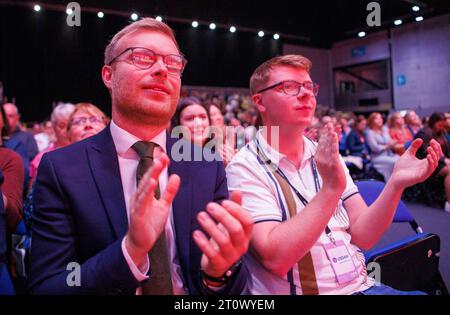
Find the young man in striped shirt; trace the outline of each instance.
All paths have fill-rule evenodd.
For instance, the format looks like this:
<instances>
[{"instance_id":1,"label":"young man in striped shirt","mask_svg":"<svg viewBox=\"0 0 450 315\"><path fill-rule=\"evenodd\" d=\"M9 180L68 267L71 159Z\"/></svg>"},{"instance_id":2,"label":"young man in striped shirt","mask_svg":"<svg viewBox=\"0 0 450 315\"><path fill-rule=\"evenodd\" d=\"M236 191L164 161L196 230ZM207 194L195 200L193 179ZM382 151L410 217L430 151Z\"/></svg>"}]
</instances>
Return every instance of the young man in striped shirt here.
<instances>
[{"instance_id":1,"label":"young man in striped shirt","mask_svg":"<svg viewBox=\"0 0 450 315\"><path fill-rule=\"evenodd\" d=\"M304 131L310 124L315 110L318 85L313 83L309 74L311 62L301 55L285 55L268 60L257 68L250 79L250 88L253 100L260 113L265 129L258 132L254 140L238 152L226 169L230 191L239 190L243 191L243 207L252 214L255 223L249 252L245 258L253 277L249 288L253 294L352 294L356 293L373 294L400 294L404 293L385 286L374 286L374 280L367 275L364 257L360 250L371 248L390 225L404 188L426 179L434 170L441 152L437 143L433 142L428 149L428 157L423 160L415 159L415 153L422 143L417 139L396 164L392 177L379 197L371 206L367 206L358 192L339 153L338 138L331 123L325 126L317 144L304 136Z\"/></svg>"}]
</instances>

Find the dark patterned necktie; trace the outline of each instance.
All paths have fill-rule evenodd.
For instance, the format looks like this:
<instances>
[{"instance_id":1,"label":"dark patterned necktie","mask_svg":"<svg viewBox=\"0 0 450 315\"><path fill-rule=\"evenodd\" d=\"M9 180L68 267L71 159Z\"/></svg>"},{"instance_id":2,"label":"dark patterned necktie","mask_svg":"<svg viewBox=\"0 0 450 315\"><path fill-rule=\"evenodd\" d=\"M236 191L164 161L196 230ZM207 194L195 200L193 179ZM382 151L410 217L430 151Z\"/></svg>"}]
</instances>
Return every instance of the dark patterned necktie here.
<instances>
[{"instance_id":1,"label":"dark patterned necktie","mask_svg":"<svg viewBox=\"0 0 450 315\"><path fill-rule=\"evenodd\" d=\"M142 293L145 295L173 295L173 291L169 263L169 256L167 247L167 243L165 235L165 228L149 253L149 256L151 272L149 281L142 287ZM136 152L140 158L136 173L137 186L147 170L153 165L153 154L156 144L152 142L138 141L132 147ZM158 182L155 192L155 198L159 200L160 196L159 182Z\"/></svg>"}]
</instances>

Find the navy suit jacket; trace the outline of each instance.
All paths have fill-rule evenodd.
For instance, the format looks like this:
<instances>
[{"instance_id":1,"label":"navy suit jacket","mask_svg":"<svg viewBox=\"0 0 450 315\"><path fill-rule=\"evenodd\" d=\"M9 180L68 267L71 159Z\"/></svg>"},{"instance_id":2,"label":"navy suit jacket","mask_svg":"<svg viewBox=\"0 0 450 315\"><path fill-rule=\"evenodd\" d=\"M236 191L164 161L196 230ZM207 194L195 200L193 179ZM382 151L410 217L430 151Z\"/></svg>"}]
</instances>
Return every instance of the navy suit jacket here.
<instances>
[{"instance_id":1,"label":"navy suit jacket","mask_svg":"<svg viewBox=\"0 0 450 315\"><path fill-rule=\"evenodd\" d=\"M117 155L109 125L97 135L74 144L45 154L40 163L34 193L34 207L32 229L32 243L29 276L29 287L32 293L41 294L134 294L136 288L141 285L134 277L123 255L121 243L128 229L128 223ZM201 253L191 237L193 231L200 228L196 218L197 213L205 209L207 203L213 201L218 202L228 197L226 178L222 161L176 161L169 155L176 140L168 136L166 148L171 161L168 173L180 175L181 185L172 205L178 258L183 272L184 284L191 294L213 293L203 286L199 272ZM220 293L225 294L240 294L245 286L247 278L247 268L243 265L235 277ZM81 267L81 286L67 286L67 278L74 281L74 267L67 265L76 261ZM194 146L188 142L188 146L194 151Z\"/></svg>"}]
</instances>

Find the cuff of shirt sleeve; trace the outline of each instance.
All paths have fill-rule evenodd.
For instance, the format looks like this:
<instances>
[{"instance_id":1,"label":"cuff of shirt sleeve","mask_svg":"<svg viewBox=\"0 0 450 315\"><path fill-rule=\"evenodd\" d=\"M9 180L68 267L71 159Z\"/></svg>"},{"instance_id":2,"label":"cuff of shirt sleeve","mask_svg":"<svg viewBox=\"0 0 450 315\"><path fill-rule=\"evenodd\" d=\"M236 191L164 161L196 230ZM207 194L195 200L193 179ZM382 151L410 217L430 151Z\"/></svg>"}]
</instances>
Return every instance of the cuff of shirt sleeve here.
<instances>
[{"instance_id":1,"label":"cuff of shirt sleeve","mask_svg":"<svg viewBox=\"0 0 450 315\"><path fill-rule=\"evenodd\" d=\"M125 244L125 237L124 237L121 244L122 251L128 265L132 273L136 279L137 281L141 282L146 280L150 277L147 275L149 271L150 265L148 257L147 256L145 264L140 266L136 266L136 265L132 259L127 251Z\"/></svg>"},{"instance_id":2,"label":"cuff of shirt sleeve","mask_svg":"<svg viewBox=\"0 0 450 315\"><path fill-rule=\"evenodd\" d=\"M217 287L216 286L212 286L206 283L206 282L202 277L201 282L203 288L204 294L219 294L223 291L226 286L225 284Z\"/></svg>"}]
</instances>

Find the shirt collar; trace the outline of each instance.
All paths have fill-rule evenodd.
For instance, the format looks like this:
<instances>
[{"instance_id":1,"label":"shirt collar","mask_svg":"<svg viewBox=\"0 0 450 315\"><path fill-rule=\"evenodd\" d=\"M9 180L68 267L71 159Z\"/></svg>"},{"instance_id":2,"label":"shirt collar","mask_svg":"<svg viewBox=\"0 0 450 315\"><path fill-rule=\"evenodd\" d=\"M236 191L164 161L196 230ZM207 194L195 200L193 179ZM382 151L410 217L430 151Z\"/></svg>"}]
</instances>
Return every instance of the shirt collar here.
<instances>
[{"instance_id":1,"label":"shirt collar","mask_svg":"<svg viewBox=\"0 0 450 315\"><path fill-rule=\"evenodd\" d=\"M125 156L130 154L134 156L138 154L130 147L135 143L139 141L150 141L156 143L166 153L166 130L164 130L152 139L141 139L121 128L111 120L110 127L111 134L116 148L116 150L119 156Z\"/></svg>"},{"instance_id":2,"label":"shirt collar","mask_svg":"<svg viewBox=\"0 0 450 315\"><path fill-rule=\"evenodd\" d=\"M263 152L271 162L273 164L279 167L280 163L284 160L289 163L290 163L287 158L286 155L278 151L267 143L266 139L263 136L261 130L259 130L256 135L256 137ZM303 168L308 161L314 156L316 149L317 144L308 138L302 135L304 143L304 152L300 168Z\"/></svg>"}]
</instances>

